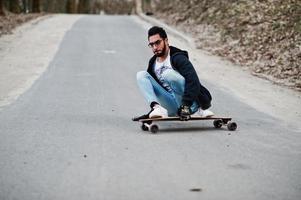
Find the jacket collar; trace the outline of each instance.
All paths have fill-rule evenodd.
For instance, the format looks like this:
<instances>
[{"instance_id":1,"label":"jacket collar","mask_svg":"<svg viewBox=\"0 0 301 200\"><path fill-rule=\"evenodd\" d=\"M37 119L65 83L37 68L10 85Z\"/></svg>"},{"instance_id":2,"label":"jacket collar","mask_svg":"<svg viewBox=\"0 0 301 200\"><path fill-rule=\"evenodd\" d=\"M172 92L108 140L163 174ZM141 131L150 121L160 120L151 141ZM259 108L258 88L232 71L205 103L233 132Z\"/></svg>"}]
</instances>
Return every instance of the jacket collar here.
<instances>
[{"instance_id":1,"label":"jacket collar","mask_svg":"<svg viewBox=\"0 0 301 200\"><path fill-rule=\"evenodd\" d=\"M173 46L169 46L170 50L170 52L171 64L173 65L172 61L174 56L181 54L185 55L188 59L189 58L188 53L189 52L180 49ZM152 67L154 64L157 57L155 54L154 57L153 55L149 61L148 70L146 71L150 72L152 68Z\"/></svg>"}]
</instances>

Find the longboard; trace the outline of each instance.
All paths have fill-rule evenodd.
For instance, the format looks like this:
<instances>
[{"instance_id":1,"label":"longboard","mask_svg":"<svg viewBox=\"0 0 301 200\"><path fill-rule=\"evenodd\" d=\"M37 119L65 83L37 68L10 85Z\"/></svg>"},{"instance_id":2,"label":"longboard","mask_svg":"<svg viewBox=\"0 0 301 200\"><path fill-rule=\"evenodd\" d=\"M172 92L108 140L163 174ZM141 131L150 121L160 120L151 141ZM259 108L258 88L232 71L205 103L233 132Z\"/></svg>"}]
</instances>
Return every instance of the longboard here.
<instances>
[{"instance_id":1,"label":"longboard","mask_svg":"<svg viewBox=\"0 0 301 200\"><path fill-rule=\"evenodd\" d=\"M224 117L220 117L213 116L209 117L191 117L183 121L187 121L206 120L213 120L213 124L215 128L220 128L224 125L227 126L228 130L233 131L237 129L237 125L235 122L231 122L232 118ZM179 117L168 117L164 118L153 118L141 119L137 121L142 123L141 128L144 131L149 131L152 133L157 133L159 130L159 126L155 123L153 122L164 121L182 121L184 120Z\"/></svg>"}]
</instances>

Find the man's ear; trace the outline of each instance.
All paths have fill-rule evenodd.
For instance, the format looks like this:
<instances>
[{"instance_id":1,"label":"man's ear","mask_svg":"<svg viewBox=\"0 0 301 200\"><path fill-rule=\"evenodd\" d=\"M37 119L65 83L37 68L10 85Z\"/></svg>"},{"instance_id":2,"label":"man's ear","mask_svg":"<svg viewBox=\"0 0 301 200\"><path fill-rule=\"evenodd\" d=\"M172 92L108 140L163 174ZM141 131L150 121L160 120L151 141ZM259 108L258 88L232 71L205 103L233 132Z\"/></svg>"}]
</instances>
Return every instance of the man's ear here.
<instances>
[{"instance_id":1,"label":"man's ear","mask_svg":"<svg viewBox=\"0 0 301 200\"><path fill-rule=\"evenodd\" d=\"M170 44L168 42L168 38L165 38L165 39L166 44Z\"/></svg>"}]
</instances>

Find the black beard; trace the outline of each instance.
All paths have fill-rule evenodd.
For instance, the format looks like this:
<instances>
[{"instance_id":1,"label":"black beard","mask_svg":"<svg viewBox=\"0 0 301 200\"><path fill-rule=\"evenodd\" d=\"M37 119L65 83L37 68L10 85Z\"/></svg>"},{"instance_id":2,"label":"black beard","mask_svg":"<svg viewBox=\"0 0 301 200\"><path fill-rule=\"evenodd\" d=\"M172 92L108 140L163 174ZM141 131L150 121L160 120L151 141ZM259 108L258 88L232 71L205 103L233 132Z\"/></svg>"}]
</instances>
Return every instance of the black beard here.
<instances>
[{"instance_id":1,"label":"black beard","mask_svg":"<svg viewBox=\"0 0 301 200\"><path fill-rule=\"evenodd\" d=\"M164 47L161 53L156 53L154 54L158 57L163 57L165 55L166 49L166 45L164 42Z\"/></svg>"}]
</instances>

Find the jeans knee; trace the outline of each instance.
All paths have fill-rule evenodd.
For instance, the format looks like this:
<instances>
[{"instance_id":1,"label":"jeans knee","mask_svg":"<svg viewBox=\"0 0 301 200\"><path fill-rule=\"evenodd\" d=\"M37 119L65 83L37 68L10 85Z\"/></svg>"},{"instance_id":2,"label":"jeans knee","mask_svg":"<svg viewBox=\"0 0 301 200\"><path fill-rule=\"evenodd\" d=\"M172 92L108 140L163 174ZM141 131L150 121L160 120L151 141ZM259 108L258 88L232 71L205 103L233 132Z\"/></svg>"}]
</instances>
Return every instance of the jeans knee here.
<instances>
[{"instance_id":1,"label":"jeans knee","mask_svg":"<svg viewBox=\"0 0 301 200\"><path fill-rule=\"evenodd\" d=\"M166 70L165 70L162 75L163 78L170 83L181 83L183 80L185 83L184 77L177 72L177 71L170 69Z\"/></svg>"},{"instance_id":2,"label":"jeans knee","mask_svg":"<svg viewBox=\"0 0 301 200\"><path fill-rule=\"evenodd\" d=\"M150 74L146 71L139 71L138 73L137 71L136 78L138 81L142 79L144 79Z\"/></svg>"}]
</instances>

